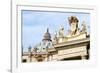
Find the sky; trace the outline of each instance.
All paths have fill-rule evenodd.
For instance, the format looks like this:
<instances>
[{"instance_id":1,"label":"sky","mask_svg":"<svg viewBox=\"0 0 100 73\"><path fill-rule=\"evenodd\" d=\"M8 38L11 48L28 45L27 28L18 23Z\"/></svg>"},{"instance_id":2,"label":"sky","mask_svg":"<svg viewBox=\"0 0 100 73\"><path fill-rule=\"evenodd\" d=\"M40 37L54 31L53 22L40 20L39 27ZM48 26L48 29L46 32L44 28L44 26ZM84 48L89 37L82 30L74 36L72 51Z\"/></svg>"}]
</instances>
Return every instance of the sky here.
<instances>
[{"instance_id":1,"label":"sky","mask_svg":"<svg viewBox=\"0 0 100 73\"><path fill-rule=\"evenodd\" d=\"M43 11L38 11L26 10L22 10L21 14L22 18L21 16L22 25L21 23L22 27L22 44L24 51L25 51L29 50L27 48L30 46L34 48L34 46L42 41L44 33L48 30L46 29L49 28L49 32L50 32L52 39L54 36L54 34L57 30L58 32L61 26L65 27L64 28L64 32L66 36L68 32L67 32L70 28L68 20L68 17L72 16L76 16L78 18L79 22L78 25L80 29L83 20L85 20L87 28L88 33L89 32L90 20L90 15L89 13L85 13L75 12L76 13L72 12L53 12L47 11L49 12Z\"/></svg>"}]
</instances>

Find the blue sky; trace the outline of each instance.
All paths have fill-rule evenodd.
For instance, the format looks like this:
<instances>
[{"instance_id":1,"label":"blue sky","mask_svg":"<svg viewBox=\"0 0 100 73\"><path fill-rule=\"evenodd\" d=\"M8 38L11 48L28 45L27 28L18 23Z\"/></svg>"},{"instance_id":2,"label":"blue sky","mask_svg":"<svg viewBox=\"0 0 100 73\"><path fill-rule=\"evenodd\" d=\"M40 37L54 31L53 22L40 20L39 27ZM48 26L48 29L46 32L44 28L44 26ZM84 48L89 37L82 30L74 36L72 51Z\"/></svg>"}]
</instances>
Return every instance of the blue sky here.
<instances>
[{"instance_id":1,"label":"blue sky","mask_svg":"<svg viewBox=\"0 0 100 73\"><path fill-rule=\"evenodd\" d=\"M40 42L41 42L41 41L43 38L44 33L46 32L47 28L49 28L49 32L50 32L52 37L53 37L56 30L57 32L62 24L64 27L65 32L64 30L65 35L67 35L67 31L70 27L69 28L68 17L72 16L76 16L78 18L79 22L79 28L81 25L83 20L85 20L87 25L87 28L90 24L90 14L86 13L82 13L76 12L78 13L70 12L50 12L38 11L34 11L22 10L22 43L24 50L28 50L27 49L29 46L33 47ZM89 31L89 28L86 29Z\"/></svg>"}]
</instances>

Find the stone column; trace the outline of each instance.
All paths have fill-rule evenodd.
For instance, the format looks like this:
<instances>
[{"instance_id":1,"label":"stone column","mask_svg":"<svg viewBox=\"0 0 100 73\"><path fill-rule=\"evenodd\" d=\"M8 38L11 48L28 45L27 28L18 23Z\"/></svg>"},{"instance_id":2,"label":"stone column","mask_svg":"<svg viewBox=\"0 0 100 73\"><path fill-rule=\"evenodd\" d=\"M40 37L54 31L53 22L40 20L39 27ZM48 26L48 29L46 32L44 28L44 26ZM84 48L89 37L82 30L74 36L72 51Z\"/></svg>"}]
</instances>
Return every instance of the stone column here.
<instances>
[{"instance_id":1,"label":"stone column","mask_svg":"<svg viewBox=\"0 0 100 73\"><path fill-rule=\"evenodd\" d=\"M81 59L84 60L86 59L86 56L81 56Z\"/></svg>"},{"instance_id":2,"label":"stone column","mask_svg":"<svg viewBox=\"0 0 100 73\"><path fill-rule=\"evenodd\" d=\"M50 54L49 58L50 62L52 60L51 56Z\"/></svg>"}]
</instances>

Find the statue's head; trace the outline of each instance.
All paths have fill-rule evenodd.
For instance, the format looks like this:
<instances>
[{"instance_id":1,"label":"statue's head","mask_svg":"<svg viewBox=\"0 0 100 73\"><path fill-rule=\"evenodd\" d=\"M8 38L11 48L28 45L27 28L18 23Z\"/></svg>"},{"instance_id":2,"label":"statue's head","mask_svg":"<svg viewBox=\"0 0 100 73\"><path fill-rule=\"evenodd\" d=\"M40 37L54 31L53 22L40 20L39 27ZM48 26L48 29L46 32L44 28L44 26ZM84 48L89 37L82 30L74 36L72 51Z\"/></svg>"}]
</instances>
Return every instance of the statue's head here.
<instances>
[{"instance_id":1,"label":"statue's head","mask_svg":"<svg viewBox=\"0 0 100 73\"><path fill-rule=\"evenodd\" d=\"M77 18L74 16L70 16L72 17L68 17L69 23L70 25L74 23L78 23L79 22Z\"/></svg>"}]
</instances>

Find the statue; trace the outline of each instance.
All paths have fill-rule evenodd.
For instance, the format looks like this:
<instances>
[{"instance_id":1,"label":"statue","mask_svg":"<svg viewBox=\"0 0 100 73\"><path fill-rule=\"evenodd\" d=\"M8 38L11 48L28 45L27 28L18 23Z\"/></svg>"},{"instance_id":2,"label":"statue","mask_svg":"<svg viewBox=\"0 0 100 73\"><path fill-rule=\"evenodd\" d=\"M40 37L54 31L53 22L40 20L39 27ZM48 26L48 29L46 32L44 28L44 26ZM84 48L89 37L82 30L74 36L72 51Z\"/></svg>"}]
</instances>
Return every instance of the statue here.
<instances>
[{"instance_id":1,"label":"statue","mask_svg":"<svg viewBox=\"0 0 100 73\"><path fill-rule=\"evenodd\" d=\"M84 20L82 23L82 28L81 32L86 32L86 24Z\"/></svg>"},{"instance_id":2,"label":"statue","mask_svg":"<svg viewBox=\"0 0 100 73\"><path fill-rule=\"evenodd\" d=\"M72 17L68 17L69 22L70 26L70 33L72 36L76 34L78 30L78 22L79 22L77 18L74 16L70 16Z\"/></svg>"},{"instance_id":3,"label":"statue","mask_svg":"<svg viewBox=\"0 0 100 73\"><path fill-rule=\"evenodd\" d=\"M62 25L58 33L59 35L59 37L64 37L64 27Z\"/></svg>"},{"instance_id":4,"label":"statue","mask_svg":"<svg viewBox=\"0 0 100 73\"><path fill-rule=\"evenodd\" d=\"M54 35L53 42L53 44L57 44L58 42L58 37L57 30Z\"/></svg>"}]
</instances>

